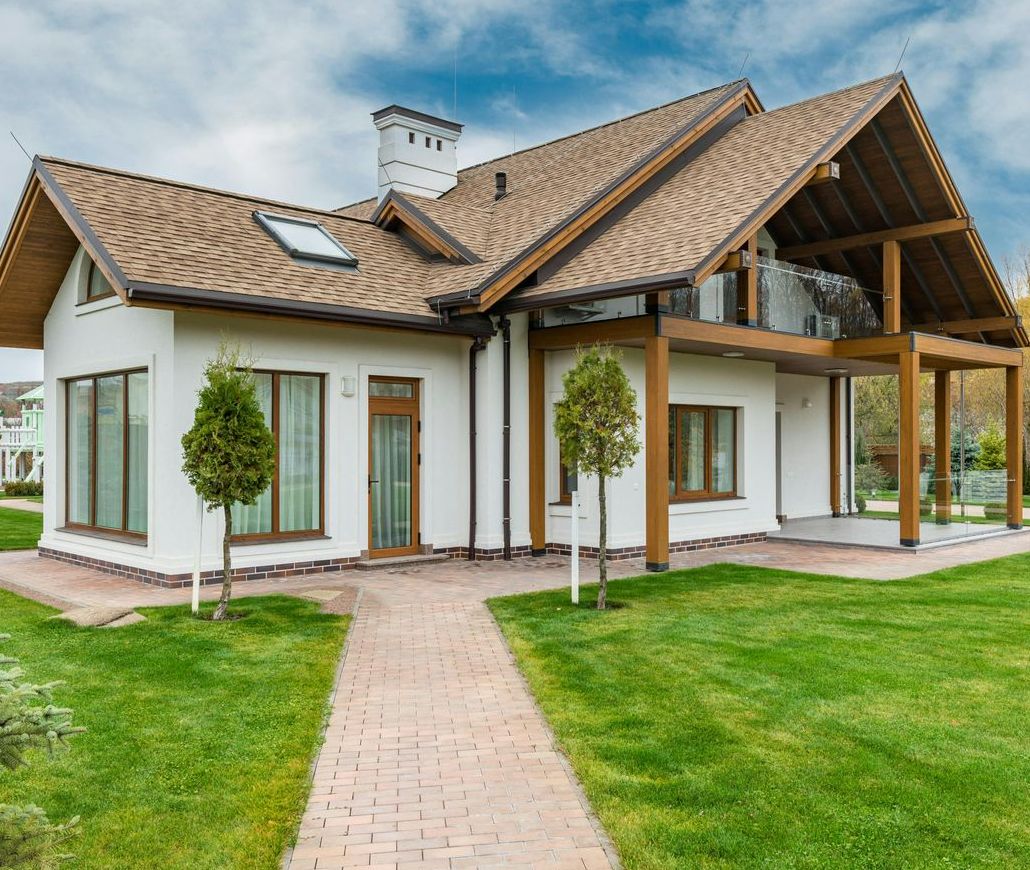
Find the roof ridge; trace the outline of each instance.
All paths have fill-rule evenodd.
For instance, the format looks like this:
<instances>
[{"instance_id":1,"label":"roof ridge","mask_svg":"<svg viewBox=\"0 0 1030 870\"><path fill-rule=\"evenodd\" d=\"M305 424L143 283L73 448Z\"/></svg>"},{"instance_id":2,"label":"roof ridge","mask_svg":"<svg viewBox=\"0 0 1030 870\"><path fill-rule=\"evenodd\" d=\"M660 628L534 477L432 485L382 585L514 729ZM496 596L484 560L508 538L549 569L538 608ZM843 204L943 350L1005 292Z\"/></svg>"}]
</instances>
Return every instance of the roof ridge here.
<instances>
[{"instance_id":1,"label":"roof ridge","mask_svg":"<svg viewBox=\"0 0 1030 870\"><path fill-rule=\"evenodd\" d=\"M748 77L743 77L715 86L654 106L599 124L503 155L458 169L458 174L485 166L495 162L526 153L624 122L655 111L723 89L727 89L742 83L750 84Z\"/></svg>"},{"instance_id":2,"label":"roof ridge","mask_svg":"<svg viewBox=\"0 0 1030 870\"><path fill-rule=\"evenodd\" d=\"M181 189L194 191L267 205L278 206L297 211L301 211L368 224L367 220L335 212L331 210L296 204L278 200L156 176L92 164L49 155L37 155L36 159L45 164L56 164L90 171L102 174L127 178Z\"/></svg>"},{"instance_id":3,"label":"roof ridge","mask_svg":"<svg viewBox=\"0 0 1030 870\"><path fill-rule=\"evenodd\" d=\"M904 74L900 72L875 78L795 101L766 111L744 120L752 120L764 116L773 115L778 112L837 95L875 84L884 83L892 79L903 80Z\"/></svg>"}]
</instances>

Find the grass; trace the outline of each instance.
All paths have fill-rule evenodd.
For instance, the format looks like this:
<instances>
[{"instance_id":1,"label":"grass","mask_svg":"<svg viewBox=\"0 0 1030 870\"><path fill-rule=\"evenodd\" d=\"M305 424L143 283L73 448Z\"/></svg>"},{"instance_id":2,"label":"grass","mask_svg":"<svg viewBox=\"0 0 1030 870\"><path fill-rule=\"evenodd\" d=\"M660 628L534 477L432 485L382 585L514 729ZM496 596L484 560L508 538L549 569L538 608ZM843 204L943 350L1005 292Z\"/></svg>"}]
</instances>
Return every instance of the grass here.
<instances>
[{"instance_id":1,"label":"grass","mask_svg":"<svg viewBox=\"0 0 1030 870\"><path fill-rule=\"evenodd\" d=\"M0 508L0 551L8 550L31 549L36 547L43 528L43 515L38 513L10 508Z\"/></svg>"},{"instance_id":2,"label":"grass","mask_svg":"<svg viewBox=\"0 0 1030 870\"><path fill-rule=\"evenodd\" d=\"M15 499L39 503L43 503L43 496L27 496L7 495L0 491L0 500L7 499Z\"/></svg>"},{"instance_id":3,"label":"grass","mask_svg":"<svg viewBox=\"0 0 1030 870\"><path fill-rule=\"evenodd\" d=\"M878 491L875 496L869 493L859 493L868 500L890 501L897 502L899 498L898 491ZM1030 507L1030 495L1022 495L1022 503L1024 507ZM972 505L982 505L988 502L967 499L966 503ZM1003 497L1000 501L1004 501Z\"/></svg>"},{"instance_id":4,"label":"grass","mask_svg":"<svg viewBox=\"0 0 1030 870\"><path fill-rule=\"evenodd\" d=\"M81 629L48 617L55 611L0 590L0 629L13 635L0 649L19 658L30 681L65 680L54 700L75 710L74 722L90 729L72 740L70 751L50 761L37 754L31 767L3 777L3 802L38 803L56 821L81 815L81 834L69 844L77 868L135 867L190 868L276 868L306 802L310 762L319 737L327 699L348 619L319 613L315 604L290 597L247 598L234 605L247 618L219 624L193 619L184 607L144 609L148 621L120 629Z\"/></svg>"},{"instance_id":5,"label":"grass","mask_svg":"<svg viewBox=\"0 0 1030 870\"><path fill-rule=\"evenodd\" d=\"M600 614L588 604L572 608L565 591L492 599L490 606L627 869L693 867L914 867L1027 866L1030 837L1030 652L1030 556L1020 556L890 583L808 575L749 566L720 565L610 583L610 596L624 607Z\"/></svg>"}]
</instances>

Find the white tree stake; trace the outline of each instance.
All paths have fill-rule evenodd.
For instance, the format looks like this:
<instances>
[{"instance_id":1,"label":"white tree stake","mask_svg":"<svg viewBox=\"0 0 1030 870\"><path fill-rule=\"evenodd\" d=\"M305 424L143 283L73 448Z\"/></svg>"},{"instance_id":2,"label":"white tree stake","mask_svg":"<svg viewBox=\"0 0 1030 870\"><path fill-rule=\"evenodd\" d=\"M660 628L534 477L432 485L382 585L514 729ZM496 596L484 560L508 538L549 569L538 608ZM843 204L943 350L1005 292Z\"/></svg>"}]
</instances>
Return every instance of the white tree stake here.
<instances>
[{"instance_id":1,"label":"white tree stake","mask_svg":"<svg viewBox=\"0 0 1030 870\"><path fill-rule=\"evenodd\" d=\"M204 513L203 499L198 493L197 503L196 547L194 557L192 580L192 612L195 616L199 612L200 590L200 572L201 566L202 544L203 512Z\"/></svg>"},{"instance_id":2,"label":"white tree stake","mask_svg":"<svg viewBox=\"0 0 1030 870\"><path fill-rule=\"evenodd\" d=\"M571 599L573 604L579 604L579 494L577 486L571 494Z\"/></svg>"}]
</instances>

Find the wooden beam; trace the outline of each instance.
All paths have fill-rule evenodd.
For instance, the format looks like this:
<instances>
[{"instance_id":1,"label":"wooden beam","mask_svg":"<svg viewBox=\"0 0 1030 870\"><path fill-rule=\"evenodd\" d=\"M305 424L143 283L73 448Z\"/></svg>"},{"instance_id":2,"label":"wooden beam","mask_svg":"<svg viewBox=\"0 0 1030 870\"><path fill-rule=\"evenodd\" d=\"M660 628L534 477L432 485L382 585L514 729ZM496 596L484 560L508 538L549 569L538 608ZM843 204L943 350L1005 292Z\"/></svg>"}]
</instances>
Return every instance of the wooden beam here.
<instances>
[{"instance_id":1,"label":"wooden beam","mask_svg":"<svg viewBox=\"0 0 1030 870\"><path fill-rule=\"evenodd\" d=\"M982 368L1018 367L1023 364L1022 350L1015 348L1008 348L942 336L913 333L911 338L914 348L920 352L924 358L931 357L957 364L953 367Z\"/></svg>"},{"instance_id":2,"label":"wooden beam","mask_svg":"<svg viewBox=\"0 0 1030 870\"><path fill-rule=\"evenodd\" d=\"M985 332L1018 330L1023 326L1020 315L1015 315L947 321L922 323L909 326L910 331L933 334L956 335Z\"/></svg>"},{"instance_id":3,"label":"wooden beam","mask_svg":"<svg viewBox=\"0 0 1030 870\"><path fill-rule=\"evenodd\" d=\"M967 231L973 229L973 220L969 216L892 228L777 249L777 258L787 260L807 258L855 248L877 246L887 241L904 241Z\"/></svg>"},{"instance_id":4,"label":"wooden beam","mask_svg":"<svg viewBox=\"0 0 1030 870\"><path fill-rule=\"evenodd\" d=\"M944 370L935 371L935 478L936 522L942 526L951 522L952 484L951 475L951 372Z\"/></svg>"},{"instance_id":5,"label":"wooden beam","mask_svg":"<svg viewBox=\"0 0 1030 870\"><path fill-rule=\"evenodd\" d=\"M838 162L834 161L826 161L817 165L813 171L807 183L810 185L821 184L830 181L837 181L840 177L840 166Z\"/></svg>"},{"instance_id":6,"label":"wooden beam","mask_svg":"<svg viewBox=\"0 0 1030 870\"><path fill-rule=\"evenodd\" d=\"M656 333L656 317L650 314L640 316L529 330L529 347L544 350L567 349L602 342L615 344L628 341L638 341Z\"/></svg>"},{"instance_id":7,"label":"wooden beam","mask_svg":"<svg viewBox=\"0 0 1030 870\"><path fill-rule=\"evenodd\" d=\"M647 337L645 345L645 486L646 568L651 571L663 571L669 568L669 460L668 427L669 401L669 338L655 335Z\"/></svg>"},{"instance_id":8,"label":"wooden beam","mask_svg":"<svg viewBox=\"0 0 1030 870\"><path fill-rule=\"evenodd\" d=\"M830 418L829 423L830 451L830 498L831 512L834 517L839 517L843 515L841 498L841 392L840 387L841 377L829 377L830 399Z\"/></svg>"},{"instance_id":9,"label":"wooden beam","mask_svg":"<svg viewBox=\"0 0 1030 870\"><path fill-rule=\"evenodd\" d=\"M758 271L755 267L758 254L758 238L756 234L749 239L746 248L740 253L747 253L750 267L738 275L738 323L747 326L758 326Z\"/></svg>"},{"instance_id":10,"label":"wooden beam","mask_svg":"<svg viewBox=\"0 0 1030 870\"><path fill-rule=\"evenodd\" d=\"M894 334L901 331L901 250L898 241L885 241L883 245L883 329L885 334Z\"/></svg>"},{"instance_id":11,"label":"wooden beam","mask_svg":"<svg viewBox=\"0 0 1030 870\"><path fill-rule=\"evenodd\" d=\"M1007 487L1007 526L1012 529L1021 529L1023 524L1022 488L1023 478L1023 372L1021 367L1008 367L1006 371L1006 451Z\"/></svg>"},{"instance_id":12,"label":"wooden beam","mask_svg":"<svg viewBox=\"0 0 1030 870\"><path fill-rule=\"evenodd\" d=\"M920 540L920 512L919 476L920 452L919 423L919 392L920 356L917 351L905 351L900 354L899 389L900 420L899 451L899 492L900 540L901 546L917 546Z\"/></svg>"},{"instance_id":13,"label":"wooden beam","mask_svg":"<svg viewBox=\"0 0 1030 870\"><path fill-rule=\"evenodd\" d=\"M754 255L749 246L739 250L728 253L720 266L716 269L714 274L719 274L753 269L754 261Z\"/></svg>"},{"instance_id":14,"label":"wooden beam","mask_svg":"<svg viewBox=\"0 0 1030 870\"><path fill-rule=\"evenodd\" d=\"M545 351L530 348L528 366L529 479L529 495L531 548L533 555L542 555L546 548L546 474L545 401Z\"/></svg>"},{"instance_id":15,"label":"wooden beam","mask_svg":"<svg viewBox=\"0 0 1030 870\"><path fill-rule=\"evenodd\" d=\"M753 349L781 351L785 353L830 357L835 355L835 340L805 336L765 329L756 329L733 324L708 322L675 315L663 315L661 319L660 333L670 338L724 346L728 350L746 350Z\"/></svg>"}]
</instances>

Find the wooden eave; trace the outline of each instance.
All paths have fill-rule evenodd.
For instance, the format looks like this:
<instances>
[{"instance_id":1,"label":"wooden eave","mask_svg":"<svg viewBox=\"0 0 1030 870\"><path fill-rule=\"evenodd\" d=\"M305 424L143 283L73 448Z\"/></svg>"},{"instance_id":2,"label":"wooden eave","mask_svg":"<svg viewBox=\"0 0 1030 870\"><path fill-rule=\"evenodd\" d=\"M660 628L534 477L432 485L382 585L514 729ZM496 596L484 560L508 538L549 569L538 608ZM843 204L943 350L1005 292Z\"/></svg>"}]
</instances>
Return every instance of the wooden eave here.
<instances>
[{"instance_id":1,"label":"wooden eave","mask_svg":"<svg viewBox=\"0 0 1030 870\"><path fill-rule=\"evenodd\" d=\"M763 110L748 81L744 80L703 115L671 137L634 166L599 192L570 216L538 238L516 257L506 263L469 291L445 294L429 299L433 306L452 307L463 313L488 310L519 285L537 269L578 238L730 115L743 106L747 114L755 114Z\"/></svg>"}]
</instances>

